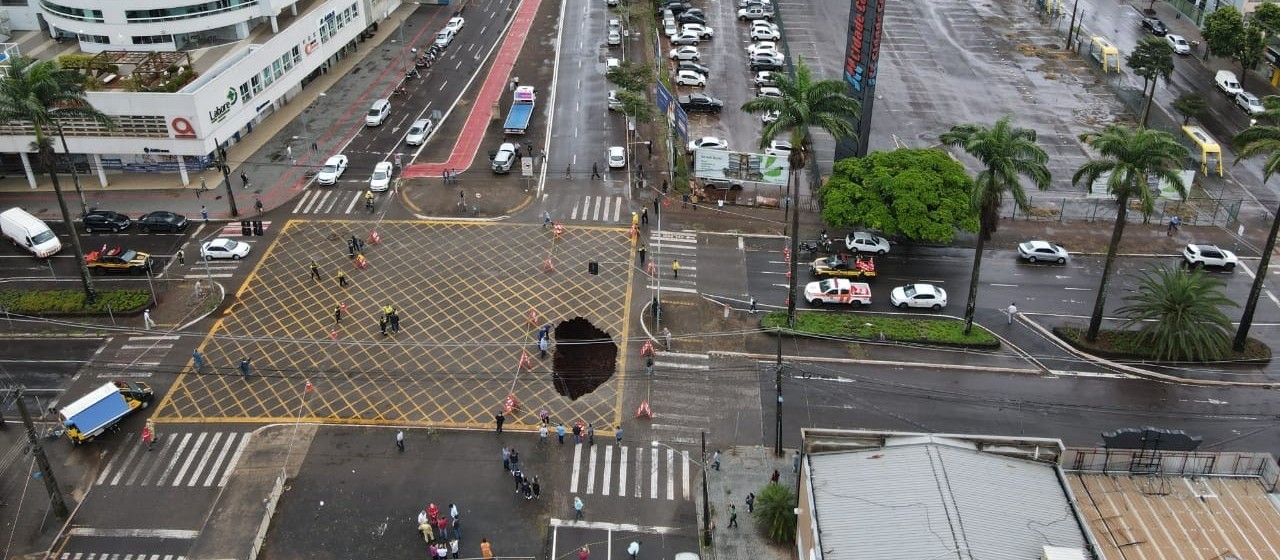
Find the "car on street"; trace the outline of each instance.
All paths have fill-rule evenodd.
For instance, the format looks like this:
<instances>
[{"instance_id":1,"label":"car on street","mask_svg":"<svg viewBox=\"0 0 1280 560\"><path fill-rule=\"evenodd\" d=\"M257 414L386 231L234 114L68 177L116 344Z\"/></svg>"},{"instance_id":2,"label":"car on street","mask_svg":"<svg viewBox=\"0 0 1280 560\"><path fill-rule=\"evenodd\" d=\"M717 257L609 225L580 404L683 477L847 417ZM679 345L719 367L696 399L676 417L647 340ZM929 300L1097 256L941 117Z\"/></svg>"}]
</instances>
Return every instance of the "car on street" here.
<instances>
[{"instance_id":1,"label":"car on street","mask_svg":"<svg viewBox=\"0 0 1280 560\"><path fill-rule=\"evenodd\" d=\"M437 36L433 45L443 50L449 46L456 35L456 32L450 29L446 28L437 34Z\"/></svg>"},{"instance_id":2,"label":"car on street","mask_svg":"<svg viewBox=\"0 0 1280 560\"><path fill-rule=\"evenodd\" d=\"M701 39L698 35L686 31L682 31L669 38L670 42L673 46L690 45L697 46Z\"/></svg>"},{"instance_id":3,"label":"car on street","mask_svg":"<svg viewBox=\"0 0 1280 560\"><path fill-rule=\"evenodd\" d=\"M608 166L611 168L624 168L626 165L626 157L625 148L621 146L613 146L608 148L607 155Z\"/></svg>"},{"instance_id":4,"label":"car on street","mask_svg":"<svg viewBox=\"0 0 1280 560\"><path fill-rule=\"evenodd\" d=\"M707 21L704 15L687 11L676 16L676 21L681 24L698 24L705 25Z\"/></svg>"},{"instance_id":5,"label":"car on street","mask_svg":"<svg viewBox=\"0 0 1280 560\"><path fill-rule=\"evenodd\" d=\"M430 135L434 128L434 124L432 120L428 118L415 120L410 127L405 140L408 145L418 146L423 144Z\"/></svg>"},{"instance_id":6,"label":"car on street","mask_svg":"<svg viewBox=\"0 0 1280 560\"><path fill-rule=\"evenodd\" d=\"M682 96L678 100L679 105L687 112L721 113L724 105L722 100L703 94L696 93Z\"/></svg>"},{"instance_id":7,"label":"car on street","mask_svg":"<svg viewBox=\"0 0 1280 560\"><path fill-rule=\"evenodd\" d=\"M747 8L739 9L737 13L738 19L743 21L752 20L773 19L773 14L762 7L753 7L751 8Z\"/></svg>"},{"instance_id":8,"label":"car on street","mask_svg":"<svg viewBox=\"0 0 1280 560\"><path fill-rule=\"evenodd\" d=\"M1020 243L1018 246L1019 257L1031 263L1043 261L1054 262L1058 264L1065 264L1069 257L1068 252L1065 248L1060 245L1046 241L1040 240L1031 240Z\"/></svg>"},{"instance_id":9,"label":"car on street","mask_svg":"<svg viewBox=\"0 0 1280 560\"><path fill-rule=\"evenodd\" d=\"M608 93L608 110L613 111L621 111L624 107L622 102L617 95L617 90L610 90Z\"/></svg>"},{"instance_id":10,"label":"car on street","mask_svg":"<svg viewBox=\"0 0 1280 560\"><path fill-rule=\"evenodd\" d=\"M102 231L119 232L129 228L133 221L127 216L113 211L101 210L93 210L84 215L82 222L85 228L86 232L91 233L97 231Z\"/></svg>"},{"instance_id":11,"label":"car on street","mask_svg":"<svg viewBox=\"0 0 1280 560\"><path fill-rule=\"evenodd\" d=\"M688 23L681 26L680 33L691 33L696 35L703 39L711 39L714 35L714 30L711 28L701 24L693 23Z\"/></svg>"},{"instance_id":12,"label":"car on street","mask_svg":"<svg viewBox=\"0 0 1280 560\"><path fill-rule=\"evenodd\" d=\"M749 44L746 48L748 56L765 53L778 55L778 47L776 42L770 41L760 41Z\"/></svg>"},{"instance_id":13,"label":"car on street","mask_svg":"<svg viewBox=\"0 0 1280 560\"><path fill-rule=\"evenodd\" d=\"M780 116L780 111L776 110L770 110L772 111L767 111L761 115L761 119L762 123L766 124L771 123L778 120Z\"/></svg>"},{"instance_id":14,"label":"car on street","mask_svg":"<svg viewBox=\"0 0 1280 560\"><path fill-rule=\"evenodd\" d=\"M374 171L370 179L369 190L375 192L385 191L389 188L393 174L393 164L389 161L383 161L376 164Z\"/></svg>"},{"instance_id":15,"label":"car on street","mask_svg":"<svg viewBox=\"0 0 1280 560\"><path fill-rule=\"evenodd\" d=\"M710 71L709 67L693 61L678 61L676 67L676 71L689 70L705 75L709 77Z\"/></svg>"},{"instance_id":16,"label":"car on street","mask_svg":"<svg viewBox=\"0 0 1280 560\"><path fill-rule=\"evenodd\" d=\"M704 75L688 70L677 71L675 82L678 85L688 86L705 87L707 79Z\"/></svg>"},{"instance_id":17,"label":"car on street","mask_svg":"<svg viewBox=\"0 0 1280 560\"><path fill-rule=\"evenodd\" d=\"M1185 263L1191 268L1207 266L1216 267L1229 271L1233 270L1238 263L1238 258L1233 252L1222 249L1214 245L1198 244L1189 244L1184 248L1183 255Z\"/></svg>"},{"instance_id":18,"label":"car on street","mask_svg":"<svg viewBox=\"0 0 1280 560\"><path fill-rule=\"evenodd\" d=\"M126 272L132 274L141 274L152 269L154 262L150 254L120 247L108 249L102 249L93 251L86 255L86 267L93 272L99 274L107 272Z\"/></svg>"},{"instance_id":19,"label":"car on street","mask_svg":"<svg viewBox=\"0 0 1280 560\"><path fill-rule=\"evenodd\" d=\"M780 38L780 34L778 30L767 26L754 26L750 32L750 38L754 41L775 41Z\"/></svg>"},{"instance_id":20,"label":"car on street","mask_svg":"<svg viewBox=\"0 0 1280 560\"><path fill-rule=\"evenodd\" d=\"M782 157L787 157L791 154L792 146L790 142L778 140L772 140L769 145L765 150L766 155Z\"/></svg>"},{"instance_id":21,"label":"car on street","mask_svg":"<svg viewBox=\"0 0 1280 560\"><path fill-rule=\"evenodd\" d=\"M348 163L348 158L344 155L339 154L330 157L325 163L316 177L316 182L321 185L334 185L346 170Z\"/></svg>"},{"instance_id":22,"label":"car on street","mask_svg":"<svg viewBox=\"0 0 1280 560\"><path fill-rule=\"evenodd\" d=\"M887 254L891 249L890 242L886 239L868 232L857 231L847 234L845 240L845 244L847 249L855 253L873 253L879 255Z\"/></svg>"},{"instance_id":23,"label":"car on street","mask_svg":"<svg viewBox=\"0 0 1280 560\"><path fill-rule=\"evenodd\" d=\"M696 138L688 143L687 152L692 153L697 150L703 148L719 150L728 150L729 146L727 140L711 136Z\"/></svg>"},{"instance_id":24,"label":"car on street","mask_svg":"<svg viewBox=\"0 0 1280 560\"><path fill-rule=\"evenodd\" d=\"M1231 97L1243 90L1237 77L1232 71L1226 70L1219 70L1215 76L1215 84L1218 89L1228 96Z\"/></svg>"},{"instance_id":25,"label":"car on street","mask_svg":"<svg viewBox=\"0 0 1280 560\"><path fill-rule=\"evenodd\" d=\"M609 29L607 37L607 42L608 46L617 46L621 45L621 34L619 30L615 29Z\"/></svg>"},{"instance_id":26,"label":"car on street","mask_svg":"<svg viewBox=\"0 0 1280 560\"><path fill-rule=\"evenodd\" d=\"M456 16L449 19L445 25L444 29L453 31L455 34L461 31L465 24L464 18L460 16Z\"/></svg>"},{"instance_id":27,"label":"car on street","mask_svg":"<svg viewBox=\"0 0 1280 560\"><path fill-rule=\"evenodd\" d=\"M877 275L873 257L863 257L859 255L851 256L845 253L841 253L826 257L822 257L814 260L810 266L810 273L821 278L843 278L874 279Z\"/></svg>"},{"instance_id":28,"label":"car on street","mask_svg":"<svg viewBox=\"0 0 1280 560\"><path fill-rule=\"evenodd\" d=\"M218 238L211 241L203 243L201 247L201 257L206 260L221 259L226 259L239 260L247 256L250 250L250 246L246 243L227 238Z\"/></svg>"},{"instance_id":29,"label":"car on street","mask_svg":"<svg viewBox=\"0 0 1280 560\"><path fill-rule=\"evenodd\" d=\"M893 306L904 309L911 307L928 308L938 311L947 306L947 293L941 288L931 284L917 283L894 288L891 293L890 301Z\"/></svg>"},{"instance_id":30,"label":"car on street","mask_svg":"<svg viewBox=\"0 0 1280 560\"><path fill-rule=\"evenodd\" d=\"M831 278L809 283L805 286L804 296L807 302L813 305L827 303L850 304L864 306L871 304L871 290L869 284L853 282L847 279L839 278Z\"/></svg>"},{"instance_id":31,"label":"car on street","mask_svg":"<svg viewBox=\"0 0 1280 560\"><path fill-rule=\"evenodd\" d=\"M189 221L184 215L175 213L170 211L154 211L146 214L138 219L138 224L142 232L146 233L155 232L162 232L176 233L184 231L189 226Z\"/></svg>"},{"instance_id":32,"label":"car on street","mask_svg":"<svg viewBox=\"0 0 1280 560\"><path fill-rule=\"evenodd\" d=\"M760 71L755 74L754 81L755 85L758 87L774 86L773 71Z\"/></svg>"},{"instance_id":33,"label":"car on street","mask_svg":"<svg viewBox=\"0 0 1280 560\"><path fill-rule=\"evenodd\" d=\"M692 46L681 46L670 50L669 57L674 60L687 60L698 61L700 57L700 54L697 48Z\"/></svg>"},{"instance_id":34,"label":"car on street","mask_svg":"<svg viewBox=\"0 0 1280 560\"><path fill-rule=\"evenodd\" d=\"M1157 18L1152 17L1150 18L1143 18L1141 21L1141 26L1153 35L1158 37L1167 36L1169 30L1163 22Z\"/></svg>"},{"instance_id":35,"label":"car on street","mask_svg":"<svg viewBox=\"0 0 1280 560\"><path fill-rule=\"evenodd\" d=\"M757 97L763 97L782 98L783 96L782 92L777 87L769 86L763 86L765 87L760 87L757 93Z\"/></svg>"},{"instance_id":36,"label":"car on street","mask_svg":"<svg viewBox=\"0 0 1280 560\"><path fill-rule=\"evenodd\" d=\"M1166 41L1173 49L1176 54L1181 55L1191 55L1191 47L1190 45L1183 36L1175 34L1167 34L1165 37Z\"/></svg>"},{"instance_id":37,"label":"car on street","mask_svg":"<svg viewBox=\"0 0 1280 560\"><path fill-rule=\"evenodd\" d=\"M606 58L606 73L609 71L620 67L621 63L621 60L615 57Z\"/></svg>"},{"instance_id":38,"label":"car on street","mask_svg":"<svg viewBox=\"0 0 1280 560\"><path fill-rule=\"evenodd\" d=\"M1241 91L1235 94L1234 99L1235 105L1247 113L1252 115L1261 113L1266 110L1257 96L1246 91Z\"/></svg>"}]
</instances>

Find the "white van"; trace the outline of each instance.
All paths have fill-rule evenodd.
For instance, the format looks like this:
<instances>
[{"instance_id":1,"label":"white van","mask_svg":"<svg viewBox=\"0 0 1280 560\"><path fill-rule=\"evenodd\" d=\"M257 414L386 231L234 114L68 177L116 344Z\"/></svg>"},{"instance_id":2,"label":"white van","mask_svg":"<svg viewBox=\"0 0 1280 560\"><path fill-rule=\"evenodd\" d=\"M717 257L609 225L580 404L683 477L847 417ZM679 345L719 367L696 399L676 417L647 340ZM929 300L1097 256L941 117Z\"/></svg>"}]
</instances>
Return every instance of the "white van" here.
<instances>
[{"instance_id":1,"label":"white van","mask_svg":"<svg viewBox=\"0 0 1280 560\"><path fill-rule=\"evenodd\" d=\"M0 229L15 245L24 248L40 258L48 257L60 251L62 247L58 238L46 224L20 208L15 207L0 213Z\"/></svg>"},{"instance_id":2,"label":"white van","mask_svg":"<svg viewBox=\"0 0 1280 560\"><path fill-rule=\"evenodd\" d=\"M389 100L385 99L379 99L373 103L366 117L366 126L380 126L386 119L389 115L391 107Z\"/></svg>"}]
</instances>

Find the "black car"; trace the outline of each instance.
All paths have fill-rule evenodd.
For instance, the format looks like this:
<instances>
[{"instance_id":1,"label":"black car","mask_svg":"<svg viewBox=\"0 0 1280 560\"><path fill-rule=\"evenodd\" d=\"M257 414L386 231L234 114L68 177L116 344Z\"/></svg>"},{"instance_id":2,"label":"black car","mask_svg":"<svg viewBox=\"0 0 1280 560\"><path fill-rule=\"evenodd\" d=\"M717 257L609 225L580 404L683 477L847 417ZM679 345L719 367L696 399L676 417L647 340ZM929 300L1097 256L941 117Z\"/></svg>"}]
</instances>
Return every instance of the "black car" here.
<instances>
[{"instance_id":1,"label":"black car","mask_svg":"<svg viewBox=\"0 0 1280 560\"><path fill-rule=\"evenodd\" d=\"M685 2L672 2L667 5L665 9L670 10L674 16L683 12L695 8L692 4Z\"/></svg>"},{"instance_id":2,"label":"black car","mask_svg":"<svg viewBox=\"0 0 1280 560\"><path fill-rule=\"evenodd\" d=\"M683 12L684 14L693 15L704 18L704 20L707 16L701 9L697 8L693 8L687 10Z\"/></svg>"},{"instance_id":3,"label":"black car","mask_svg":"<svg viewBox=\"0 0 1280 560\"><path fill-rule=\"evenodd\" d=\"M780 71L784 69L780 59L769 56L758 56L751 58L749 65L751 71Z\"/></svg>"},{"instance_id":4,"label":"black car","mask_svg":"<svg viewBox=\"0 0 1280 560\"><path fill-rule=\"evenodd\" d=\"M706 18L697 14L686 12L676 15L676 21L681 24L690 23L694 23L704 25L707 23Z\"/></svg>"},{"instance_id":5,"label":"black car","mask_svg":"<svg viewBox=\"0 0 1280 560\"><path fill-rule=\"evenodd\" d=\"M1141 22L1142 27L1150 31L1155 36L1159 37L1167 35L1169 31L1165 24L1157 18L1143 18Z\"/></svg>"},{"instance_id":6,"label":"black car","mask_svg":"<svg viewBox=\"0 0 1280 560\"><path fill-rule=\"evenodd\" d=\"M113 211L97 210L92 210L83 217L82 221L87 232L103 231L118 232L125 230L132 224L132 220L127 216Z\"/></svg>"},{"instance_id":7,"label":"black car","mask_svg":"<svg viewBox=\"0 0 1280 560\"><path fill-rule=\"evenodd\" d=\"M720 113L723 108L723 102L716 98L703 94L695 94L697 93L680 97L678 101L681 107L687 112Z\"/></svg>"},{"instance_id":8,"label":"black car","mask_svg":"<svg viewBox=\"0 0 1280 560\"><path fill-rule=\"evenodd\" d=\"M677 72L681 70L690 70L705 75L710 75L709 68L706 66L693 61L678 61L676 68Z\"/></svg>"},{"instance_id":9,"label":"black car","mask_svg":"<svg viewBox=\"0 0 1280 560\"><path fill-rule=\"evenodd\" d=\"M183 231L188 227L188 219L182 215L167 211L153 211L139 218L138 223L142 231L148 233L157 231L161 231L175 233Z\"/></svg>"}]
</instances>

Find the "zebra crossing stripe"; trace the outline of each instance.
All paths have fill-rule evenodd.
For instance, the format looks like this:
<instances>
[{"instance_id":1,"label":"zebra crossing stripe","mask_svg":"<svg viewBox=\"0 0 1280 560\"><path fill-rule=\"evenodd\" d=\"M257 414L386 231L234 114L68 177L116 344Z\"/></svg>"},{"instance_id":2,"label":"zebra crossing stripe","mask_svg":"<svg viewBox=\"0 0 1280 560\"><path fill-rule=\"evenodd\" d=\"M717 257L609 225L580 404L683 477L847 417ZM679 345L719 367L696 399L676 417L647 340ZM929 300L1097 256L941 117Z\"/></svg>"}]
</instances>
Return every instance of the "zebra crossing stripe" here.
<instances>
[{"instance_id":1,"label":"zebra crossing stripe","mask_svg":"<svg viewBox=\"0 0 1280 560\"><path fill-rule=\"evenodd\" d=\"M237 434L233 433L228 436L228 437L214 464L216 465L220 465L233 445ZM217 474L217 469L215 468L210 471L203 484L206 487L211 486ZM233 465L227 467L230 469Z\"/></svg>"},{"instance_id":2,"label":"zebra crossing stripe","mask_svg":"<svg viewBox=\"0 0 1280 560\"><path fill-rule=\"evenodd\" d=\"M235 468L241 456L252 436L252 433L247 433L243 435L240 443L235 452L232 456L218 484L219 487L224 487Z\"/></svg>"},{"instance_id":3,"label":"zebra crossing stripe","mask_svg":"<svg viewBox=\"0 0 1280 560\"><path fill-rule=\"evenodd\" d=\"M634 491L634 497L638 498L642 498L642 470L643 458L645 449L642 447L636 449L636 471Z\"/></svg>"},{"instance_id":4,"label":"zebra crossing stripe","mask_svg":"<svg viewBox=\"0 0 1280 560\"><path fill-rule=\"evenodd\" d=\"M360 197L358 193L355 193L355 196L352 197L346 208L345 213L350 214L354 209Z\"/></svg>"},{"instance_id":5,"label":"zebra crossing stripe","mask_svg":"<svg viewBox=\"0 0 1280 560\"><path fill-rule=\"evenodd\" d=\"M675 477L670 475L673 473L674 463L674 458L675 454L674 450L668 449L667 452L667 470L668 474L667 481L667 489L666 498L669 500L674 500L674 491Z\"/></svg>"},{"instance_id":6,"label":"zebra crossing stripe","mask_svg":"<svg viewBox=\"0 0 1280 560\"><path fill-rule=\"evenodd\" d=\"M179 458L183 456L183 451L190 441L192 434L188 433L183 436L176 451L165 468L157 482L160 487L165 485L171 472L176 465Z\"/></svg>"},{"instance_id":7,"label":"zebra crossing stripe","mask_svg":"<svg viewBox=\"0 0 1280 560\"><path fill-rule=\"evenodd\" d=\"M181 468L173 480L172 486L176 486L180 485L192 463L198 454L197 452L200 448L205 439L208 434L204 432L200 433L192 447L192 452L188 455Z\"/></svg>"},{"instance_id":8,"label":"zebra crossing stripe","mask_svg":"<svg viewBox=\"0 0 1280 560\"><path fill-rule=\"evenodd\" d=\"M656 498L658 494L659 480L659 461L660 459L658 450L653 450L654 456L652 461L650 461L651 469L651 479L650 498Z\"/></svg>"},{"instance_id":9,"label":"zebra crossing stripe","mask_svg":"<svg viewBox=\"0 0 1280 560\"><path fill-rule=\"evenodd\" d=\"M191 477L187 485L188 486L195 486L200 474L203 470L209 459L213 450L217 448L222 432L214 433L214 436L211 440L208 450L209 452L202 454L201 459Z\"/></svg>"},{"instance_id":10,"label":"zebra crossing stripe","mask_svg":"<svg viewBox=\"0 0 1280 560\"><path fill-rule=\"evenodd\" d=\"M612 469L606 468L603 471L603 477L601 487L603 496L609 496L611 491L611 475ZM605 464L608 465L612 463L614 446L606 446L604 454Z\"/></svg>"},{"instance_id":11,"label":"zebra crossing stripe","mask_svg":"<svg viewBox=\"0 0 1280 560\"><path fill-rule=\"evenodd\" d=\"M573 465L571 477L570 493L575 495L578 491L582 448L580 444L575 444L574 449Z\"/></svg>"},{"instance_id":12,"label":"zebra crossing stripe","mask_svg":"<svg viewBox=\"0 0 1280 560\"><path fill-rule=\"evenodd\" d=\"M626 497L627 461L628 447L621 447L619 451L619 467L618 488L617 495L621 497Z\"/></svg>"},{"instance_id":13,"label":"zebra crossing stripe","mask_svg":"<svg viewBox=\"0 0 1280 560\"><path fill-rule=\"evenodd\" d=\"M689 469L690 461L688 451L682 451L683 465L684 465L683 472L683 497L686 501L690 499L690 467Z\"/></svg>"},{"instance_id":14,"label":"zebra crossing stripe","mask_svg":"<svg viewBox=\"0 0 1280 560\"><path fill-rule=\"evenodd\" d=\"M587 474L586 489L586 494L593 494L594 486L596 460L597 448L595 445L590 446L589 462L589 466Z\"/></svg>"}]
</instances>

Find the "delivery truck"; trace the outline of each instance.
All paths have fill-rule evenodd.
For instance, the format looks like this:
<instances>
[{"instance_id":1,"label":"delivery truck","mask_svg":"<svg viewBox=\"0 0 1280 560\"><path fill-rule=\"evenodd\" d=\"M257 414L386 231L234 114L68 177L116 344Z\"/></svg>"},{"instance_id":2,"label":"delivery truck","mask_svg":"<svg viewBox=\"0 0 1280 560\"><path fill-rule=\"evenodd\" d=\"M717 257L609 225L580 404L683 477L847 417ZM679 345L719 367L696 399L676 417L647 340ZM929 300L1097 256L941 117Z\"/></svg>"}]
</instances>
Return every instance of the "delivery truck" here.
<instances>
[{"instance_id":1,"label":"delivery truck","mask_svg":"<svg viewBox=\"0 0 1280 560\"><path fill-rule=\"evenodd\" d=\"M119 422L132 412L147 407L153 397L153 391L146 383L118 380L104 384L85 396L59 409L58 414L68 438L77 445L91 441L108 430L118 429Z\"/></svg>"},{"instance_id":2,"label":"delivery truck","mask_svg":"<svg viewBox=\"0 0 1280 560\"><path fill-rule=\"evenodd\" d=\"M527 86L521 86L514 89L513 103L508 116L504 125L504 133L513 135L525 133L529 125L535 104L536 95L533 87Z\"/></svg>"}]
</instances>

